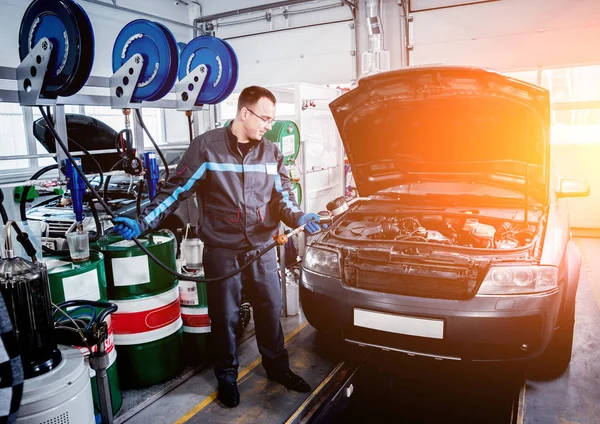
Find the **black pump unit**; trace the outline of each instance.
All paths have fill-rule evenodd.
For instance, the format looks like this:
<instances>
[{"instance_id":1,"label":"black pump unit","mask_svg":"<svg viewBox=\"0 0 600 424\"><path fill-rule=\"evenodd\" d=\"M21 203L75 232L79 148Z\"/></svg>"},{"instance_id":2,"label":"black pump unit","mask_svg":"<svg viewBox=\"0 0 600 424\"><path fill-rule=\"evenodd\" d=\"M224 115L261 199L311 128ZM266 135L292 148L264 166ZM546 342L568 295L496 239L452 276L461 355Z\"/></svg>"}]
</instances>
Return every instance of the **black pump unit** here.
<instances>
[{"instance_id":1,"label":"black pump unit","mask_svg":"<svg viewBox=\"0 0 600 424\"><path fill-rule=\"evenodd\" d=\"M46 266L38 262L31 262L19 257L12 257L12 250L7 250L7 258L0 259L0 288L19 341L25 378L32 378L45 373L56 367L61 362L61 354L57 346L54 336L54 327L52 316L48 277Z\"/></svg>"}]
</instances>

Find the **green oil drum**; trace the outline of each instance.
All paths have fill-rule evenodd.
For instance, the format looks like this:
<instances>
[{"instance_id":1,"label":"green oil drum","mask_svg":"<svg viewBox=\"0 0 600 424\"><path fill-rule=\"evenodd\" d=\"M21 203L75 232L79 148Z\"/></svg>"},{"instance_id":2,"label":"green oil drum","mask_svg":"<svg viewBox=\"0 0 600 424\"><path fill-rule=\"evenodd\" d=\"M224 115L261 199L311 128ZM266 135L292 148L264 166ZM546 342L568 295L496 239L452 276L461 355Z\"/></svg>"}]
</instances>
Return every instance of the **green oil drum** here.
<instances>
[{"instance_id":1,"label":"green oil drum","mask_svg":"<svg viewBox=\"0 0 600 424\"><path fill-rule=\"evenodd\" d=\"M133 242L124 240L119 236L110 236L105 240L101 240L98 244L104 255L107 278L107 290L110 301L118 305L118 310L113 315L114 341L118 354L117 363L122 387L131 388L143 387L163 382L175 377L182 370L182 325L177 279L171 274L161 268L144 254ZM169 233L153 233L139 239L148 250L162 262L175 270L175 237Z\"/></svg>"},{"instance_id":2,"label":"green oil drum","mask_svg":"<svg viewBox=\"0 0 600 424\"><path fill-rule=\"evenodd\" d=\"M206 288L206 283L181 280L179 282L179 292L183 327L184 347L185 355L189 362L196 363L206 358L208 353L207 340L211 330L211 325L208 313L208 308ZM205 275L201 269L189 275L196 277L202 277Z\"/></svg>"},{"instance_id":3,"label":"green oil drum","mask_svg":"<svg viewBox=\"0 0 600 424\"><path fill-rule=\"evenodd\" d=\"M146 256L140 248L132 241L125 240L117 235L112 235L98 241L95 248L101 250L105 257L105 263L108 298L116 300L133 299L157 294L170 290L177 285L177 279ZM175 237L169 233L153 233L139 239L149 251L163 263L172 269L175 269Z\"/></svg>"},{"instance_id":4,"label":"green oil drum","mask_svg":"<svg viewBox=\"0 0 600 424\"><path fill-rule=\"evenodd\" d=\"M104 258L100 252L90 251L90 260L83 262L72 263L69 258L61 257L49 257L43 258L48 268L51 299L54 304L69 300L107 301L107 287L105 275ZM112 323L112 319L109 315L107 322L108 326L108 337L105 343L105 349L109 356L109 366L107 370L113 414L117 414L122 404L122 396L120 388L116 361L117 353L114 347L114 341ZM95 375L94 371L90 368L91 383L96 417L99 417L100 412ZM85 356L89 355L88 347L78 347Z\"/></svg>"},{"instance_id":5,"label":"green oil drum","mask_svg":"<svg viewBox=\"0 0 600 424\"><path fill-rule=\"evenodd\" d=\"M284 163L287 165L294 162L298 155L300 147L300 136L298 126L293 121L285 120L280 121L275 121L272 126L271 130L265 133L264 137L270 141L277 144L284 157Z\"/></svg>"},{"instance_id":6,"label":"green oil drum","mask_svg":"<svg viewBox=\"0 0 600 424\"><path fill-rule=\"evenodd\" d=\"M50 256L43 259L46 264L48 269L51 299L54 304L69 300L90 300L94 301L107 299L107 287L103 257L100 252L90 251L90 259L87 261L73 263L69 257Z\"/></svg>"}]
</instances>

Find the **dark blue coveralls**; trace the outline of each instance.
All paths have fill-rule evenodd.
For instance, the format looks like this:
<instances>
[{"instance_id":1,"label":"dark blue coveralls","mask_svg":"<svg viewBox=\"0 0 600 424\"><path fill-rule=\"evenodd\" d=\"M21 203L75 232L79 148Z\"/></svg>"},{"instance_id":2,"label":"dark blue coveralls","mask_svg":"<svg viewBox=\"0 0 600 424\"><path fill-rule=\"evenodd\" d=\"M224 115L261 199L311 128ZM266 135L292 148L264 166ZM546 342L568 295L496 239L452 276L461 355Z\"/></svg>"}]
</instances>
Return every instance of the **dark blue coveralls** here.
<instances>
[{"instance_id":1,"label":"dark blue coveralls","mask_svg":"<svg viewBox=\"0 0 600 424\"><path fill-rule=\"evenodd\" d=\"M264 138L243 157L238 148L237 139L228 126L210 131L194 139L174 173L137 220L142 231L155 227L177 208L179 202L197 193L199 211L198 231L200 239L204 242L204 269L207 279L225 275L245 264L272 240L281 220L289 227L295 227L302 214L294 198L281 153L277 146ZM290 367L279 316L282 308L280 284L277 268L276 251L272 249L241 273L220 282L207 283L208 305L215 356L215 373L219 381L232 382L237 381L236 329L238 325L242 286L253 308L257 341L264 367L269 375L283 373Z\"/></svg>"}]
</instances>

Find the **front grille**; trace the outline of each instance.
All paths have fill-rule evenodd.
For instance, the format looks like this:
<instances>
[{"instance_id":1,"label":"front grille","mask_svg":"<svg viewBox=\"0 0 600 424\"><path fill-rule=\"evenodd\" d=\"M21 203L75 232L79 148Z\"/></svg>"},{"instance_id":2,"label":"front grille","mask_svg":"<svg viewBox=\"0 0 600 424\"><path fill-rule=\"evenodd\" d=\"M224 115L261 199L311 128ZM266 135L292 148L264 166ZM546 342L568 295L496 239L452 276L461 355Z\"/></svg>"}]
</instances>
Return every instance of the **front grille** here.
<instances>
[{"instance_id":1,"label":"front grille","mask_svg":"<svg viewBox=\"0 0 600 424\"><path fill-rule=\"evenodd\" d=\"M463 300L471 298L476 292L479 279L477 268L461 267L445 267L441 268L429 267L418 267L402 264L370 264L362 263L358 265L350 264L345 265L345 283L354 287L371 291L417 297L456 300Z\"/></svg>"},{"instance_id":2,"label":"front grille","mask_svg":"<svg viewBox=\"0 0 600 424\"><path fill-rule=\"evenodd\" d=\"M50 237L64 237L66 233L74 224L74 222L64 221L47 221L49 234Z\"/></svg>"}]
</instances>

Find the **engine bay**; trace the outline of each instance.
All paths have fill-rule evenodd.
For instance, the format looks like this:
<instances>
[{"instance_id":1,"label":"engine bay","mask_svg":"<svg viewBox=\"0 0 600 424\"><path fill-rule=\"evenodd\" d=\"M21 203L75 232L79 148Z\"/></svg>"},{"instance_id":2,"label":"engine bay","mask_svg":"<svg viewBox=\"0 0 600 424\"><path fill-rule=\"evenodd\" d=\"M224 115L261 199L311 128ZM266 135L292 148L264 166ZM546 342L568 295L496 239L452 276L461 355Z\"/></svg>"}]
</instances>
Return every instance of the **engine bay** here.
<instances>
[{"instance_id":1,"label":"engine bay","mask_svg":"<svg viewBox=\"0 0 600 424\"><path fill-rule=\"evenodd\" d=\"M412 213L408 215L365 215L352 213L339 220L332 230L332 235L351 241L410 242L430 243L471 248L508 250L528 246L534 239L538 228L538 224L519 222L498 218L468 215L464 216L446 216L439 214Z\"/></svg>"}]
</instances>

